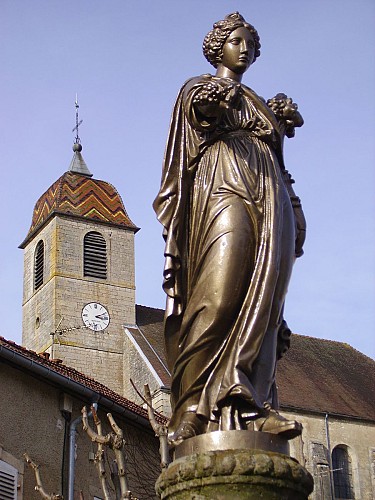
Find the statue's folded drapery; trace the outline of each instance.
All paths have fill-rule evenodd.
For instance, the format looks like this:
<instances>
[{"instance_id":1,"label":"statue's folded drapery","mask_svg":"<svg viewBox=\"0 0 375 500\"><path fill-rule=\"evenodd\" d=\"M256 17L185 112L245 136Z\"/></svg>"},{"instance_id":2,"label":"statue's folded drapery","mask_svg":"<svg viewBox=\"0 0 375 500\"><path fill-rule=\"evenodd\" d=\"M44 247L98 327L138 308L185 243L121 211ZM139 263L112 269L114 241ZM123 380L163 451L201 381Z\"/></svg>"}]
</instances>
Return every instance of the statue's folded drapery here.
<instances>
[{"instance_id":1,"label":"statue's folded drapery","mask_svg":"<svg viewBox=\"0 0 375 500\"><path fill-rule=\"evenodd\" d=\"M220 117L204 116L192 102L208 82L224 86L229 84L228 80L206 75L188 81L181 90L174 109L165 157L161 188L153 206L163 227L166 244L165 253L164 288L167 294L165 337L168 362L172 370L172 418L169 430L174 431L186 412L193 412L207 422L219 422L222 407L228 407L245 421L259 414L266 404L277 407L275 380L277 337L283 318L283 306L295 255L295 220L290 198L283 179L282 147L278 122L264 101L243 84L240 88L240 97L235 109L229 107Z\"/></svg>"}]
</instances>

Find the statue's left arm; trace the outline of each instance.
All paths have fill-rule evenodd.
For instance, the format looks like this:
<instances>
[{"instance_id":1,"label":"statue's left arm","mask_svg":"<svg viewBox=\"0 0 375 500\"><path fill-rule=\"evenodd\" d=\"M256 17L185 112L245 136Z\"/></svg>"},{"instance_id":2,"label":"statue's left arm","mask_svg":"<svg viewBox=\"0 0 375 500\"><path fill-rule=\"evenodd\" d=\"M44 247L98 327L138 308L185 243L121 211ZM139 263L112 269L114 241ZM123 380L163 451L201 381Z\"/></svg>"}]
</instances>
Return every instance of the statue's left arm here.
<instances>
[{"instance_id":1,"label":"statue's left arm","mask_svg":"<svg viewBox=\"0 0 375 500\"><path fill-rule=\"evenodd\" d=\"M297 105L292 99L287 97L285 94L280 93L268 100L267 104L273 112L278 120L282 145L285 137L292 138L295 134L295 127L301 127L304 122ZM306 233L306 220L303 211L300 198L295 194L293 187L294 181L290 173L284 168L282 172L284 182L290 198L294 213L296 226L296 231L295 254L297 258L303 255L303 245L305 241Z\"/></svg>"}]
</instances>

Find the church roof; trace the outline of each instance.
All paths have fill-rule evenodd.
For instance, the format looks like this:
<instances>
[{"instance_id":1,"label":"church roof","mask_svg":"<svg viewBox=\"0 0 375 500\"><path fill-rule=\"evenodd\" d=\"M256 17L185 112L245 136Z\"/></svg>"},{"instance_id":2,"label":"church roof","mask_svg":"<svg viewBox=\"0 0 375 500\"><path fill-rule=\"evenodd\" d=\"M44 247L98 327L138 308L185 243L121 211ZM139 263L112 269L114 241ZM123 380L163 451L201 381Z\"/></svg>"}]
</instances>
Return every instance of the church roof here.
<instances>
[{"instance_id":1,"label":"church roof","mask_svg":"<svg viewBox=\"0 0 375 500\"><path fill-rule=\"evenodd\" d=\"M291 338L291 347L283 359L279 362L277 378L281 406L292 408L302 408L307 411L334 414L368 420L375 421L375 361L345 343L293 334Z\"/></svg>"},{"instance_id":2,"label":"church roof","mask_svg":"<svg viewBox=\"0 0 375 500\"><path fill-rule=\"evenodd\" d=\"M50 187L39 199L35 205L32 218L31 226L24 241L20 246L22 248L44 225L53 215L65 215L98 222L105 223L132 230L136 232L138 229L128 216L121 197L113 185L104 181L90 178L91 173L78 173L77 168L85 169L77 156L81 153L76 151L71 164L72 169L66 172L56 181Z\"/></svg>"},{"instance_id":3,"label":"church roof","mask_svg":"<svg viewBox=\"0 0 375 500\"><path fill-rule=\"evenodd\" d=\"M127 327L128 331L130 332L145 356L148 360L154 369L165 387L170 387L170 373L167 364L164 348L164 342L160 325L162 325L164 314L162 310L144 306L136 305L136 318L137 328Z\"/></svg>"},{"instance_id":4,"label":"church roof","mask_svg":"<svg viewBox=\"0 0 375 500\"><path fill-rule=\"evenodd\" d=\"M281 408L316 413L326 413L337 416L361 419L375 422L375 361L356 350L349 345L344 343L294 334L291 338L291 346L286 354L278 364L277 381ZM137 305L137 324L160 357L166 364L163 340L163 310Z\"/></svg>"}]
</instances>

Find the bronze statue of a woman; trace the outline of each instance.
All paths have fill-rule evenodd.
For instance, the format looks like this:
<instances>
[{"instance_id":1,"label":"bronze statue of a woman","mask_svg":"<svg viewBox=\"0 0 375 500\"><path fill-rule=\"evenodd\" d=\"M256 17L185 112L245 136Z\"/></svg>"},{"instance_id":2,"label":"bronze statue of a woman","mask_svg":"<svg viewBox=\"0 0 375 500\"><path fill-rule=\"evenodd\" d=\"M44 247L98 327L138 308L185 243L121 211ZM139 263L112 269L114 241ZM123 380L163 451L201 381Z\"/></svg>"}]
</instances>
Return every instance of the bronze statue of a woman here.
<instances>
[{"instance_id":1,"label":"bronze statue of a woman","mask_svg":"<svg viewBox=\"0 0 375 500\"><path fill-rule=\"evenodd\" d=\"M289 330L283 318L284 301L295 257L302 254L305 226L301 206L291 187L292 180L284 166L282 150L284 135L294 136L294 127L303 125L303 120L294 103L283 94L279 94L267 103L252 90L241 83L242 76L260 54L259 33L237 12L216 23L205 38L203 46L204 55L217 70L215 76L208 74L188 80L179 93L173 113L165 156L160 191L153 205L164 228L165 250L164 288L167 295L165 323L165 342L168 362L172 371L171 397L173 414L169 425L170 441L176 443L195 435L216 430L247 429L276 433L291 438L301 433L301 424L279 416L275 380L276 361L288 342Z\"/></svg>"}]
</instances>

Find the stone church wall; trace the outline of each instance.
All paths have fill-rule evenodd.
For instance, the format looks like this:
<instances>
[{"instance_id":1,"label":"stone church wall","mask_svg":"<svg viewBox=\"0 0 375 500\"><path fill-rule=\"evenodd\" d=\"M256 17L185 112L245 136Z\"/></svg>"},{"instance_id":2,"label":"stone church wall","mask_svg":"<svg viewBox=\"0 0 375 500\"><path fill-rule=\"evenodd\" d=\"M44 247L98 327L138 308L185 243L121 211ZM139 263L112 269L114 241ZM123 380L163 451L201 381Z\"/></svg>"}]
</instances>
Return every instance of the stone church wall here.
<instances>
[{"instance_id":1,"label":"stone church wall","mask_svg":"<svg viewBox=\"0 0 375 500\"><path fill-rule=\"evenodd\" d=\"M331 451L338 445L347 445L352 463L354 493L356 498L363 500L372 500L375 496L374 482L375 474L371 461L375 446L375 425L361 420L338 418L328 415L328 428ZM329 472L329 464L327 459L327 468L322 474L316 463L316 451L319 445L323 445L321 449L328 450L325 415L293 413L282 411L282 415L288 418L296 419L303 424L303 436L290 441L291 454L314 475L315 491L311 497L315 500L321 500L323 496L320 490L322 485L329 489L329 477L325 477Z\"/></svg>"}]
</instances>

